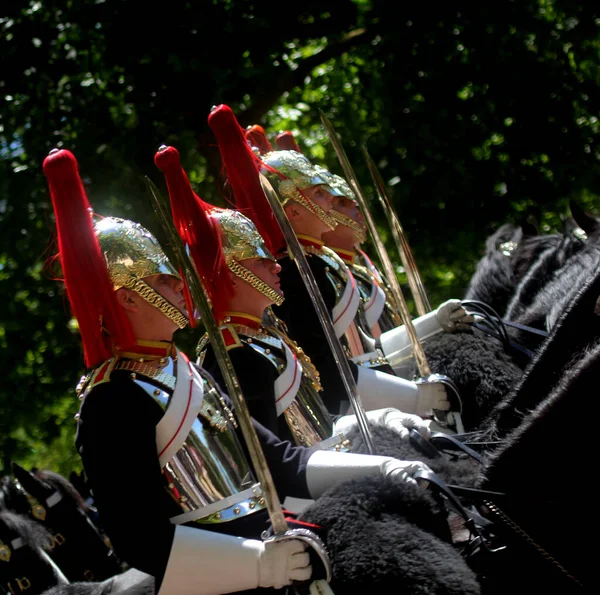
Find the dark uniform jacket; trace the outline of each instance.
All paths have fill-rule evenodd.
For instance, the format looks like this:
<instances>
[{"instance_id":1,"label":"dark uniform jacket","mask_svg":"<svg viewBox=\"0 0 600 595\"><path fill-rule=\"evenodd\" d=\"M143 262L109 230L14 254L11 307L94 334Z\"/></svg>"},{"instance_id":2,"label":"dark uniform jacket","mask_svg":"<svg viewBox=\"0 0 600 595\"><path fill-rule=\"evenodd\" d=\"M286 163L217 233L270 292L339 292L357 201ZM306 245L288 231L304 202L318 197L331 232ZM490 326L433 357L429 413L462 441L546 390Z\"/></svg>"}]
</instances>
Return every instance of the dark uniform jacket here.
<instances>
[{"instance_id":1,"label":"dark uniform jacket","mask_svg":"<svg viewBox=\"0 0 600 595\"><path fill-rule=\"evenodd\" d=\"M156 577L159 585L166 569L175 530L169 519L182 511L166 492L166 481L162 473L157 453L156 427L163 415L163 408L123 370L112 371L108 380L94 386L86 394L80 410L76 444L103 523L118 555L130 565ZM278 491L303 498L309 498L305 474L310 451L281 440L258 423L254 424ZM259 540L261 531L266 528L267 516L263 510L245 517L222 523L205 525L205 529ZM151 384L152 378L140 378Z\"/></svg>"}]
</instances>

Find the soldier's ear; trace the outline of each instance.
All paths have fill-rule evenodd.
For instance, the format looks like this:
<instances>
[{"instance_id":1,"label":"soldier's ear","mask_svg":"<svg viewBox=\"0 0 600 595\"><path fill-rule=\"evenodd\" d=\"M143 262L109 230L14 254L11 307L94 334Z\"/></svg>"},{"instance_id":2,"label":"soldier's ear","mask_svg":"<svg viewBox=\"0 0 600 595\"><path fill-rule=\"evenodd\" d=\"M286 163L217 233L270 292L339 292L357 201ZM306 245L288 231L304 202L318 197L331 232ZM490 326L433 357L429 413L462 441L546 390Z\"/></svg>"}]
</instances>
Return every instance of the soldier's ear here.
<instances>
[{"instance_id":1,"label":"soldier's ear","mask_svg":"<svg viewBox=\"0 0 600 595\"><path fill-rule=\"evenodd\" d=\"M300 210L294 202L290 202L284 209L289 220L292 221L297 221L301 216Z\"/></svg>"},{"instance_id":2,"label":"soldier's ear","mask_svg":"<svg viewBox=\"0 0 600 595\"><path fill-rule=\"evenodd\" d=\"M118 303L126 310L132 312L138 312L139 310L135 294L135 292L124 288L119 288L115 293L116 298Z\"/></svg>"}]
</instances>

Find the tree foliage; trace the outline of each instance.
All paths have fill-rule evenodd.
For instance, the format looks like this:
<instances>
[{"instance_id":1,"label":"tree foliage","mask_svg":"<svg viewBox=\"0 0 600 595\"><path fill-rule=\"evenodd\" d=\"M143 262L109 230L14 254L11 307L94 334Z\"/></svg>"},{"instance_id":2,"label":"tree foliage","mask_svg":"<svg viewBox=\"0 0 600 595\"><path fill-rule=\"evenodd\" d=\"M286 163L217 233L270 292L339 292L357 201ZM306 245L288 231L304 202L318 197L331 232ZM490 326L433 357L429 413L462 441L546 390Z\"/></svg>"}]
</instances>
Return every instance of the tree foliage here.
<instances>
[{"instance_id":1,"label":"tree foliage","mask_svg":"<svg viewBox=\"0 0 600 595\"><path fill-rule=\"evenodd\" d=\"M260 123L271 133L290 128L310 157L340 172L319 120L319 107L334 121L364 187L370 186L359 148L364 141L380 167L434 302L461 295L487 234L503 220L535 219L545 230L560 226L569 197L592 207L599 191L599 10L596 3L571 0L498 0L493 3L394 3L381 0L341 0L285 4L268 0L255 3L237 0L170 1L167 5L117 0L58 0L4 3L0 20L0 219L1 225L0 274L3 309L0 319L0 347L3 370L0 392L0 449L4 466L12 459L66 471L78 465L72 444L78 402L73 388L82 369L81 350L61 288L43 266L50 255L53 220L40 162L54 145L74 151L97 212L132 218L157 231L143 178L144 174L163 184L151 158L160 143L176 145L196 187L205 199L219 203L219 156L205 120L213 104L229 103L244 125ZM391 236L376 204L372 207L392 254ZM191 345L196 337L192 332L180 340Z\"/></svg>"}]
</instances>

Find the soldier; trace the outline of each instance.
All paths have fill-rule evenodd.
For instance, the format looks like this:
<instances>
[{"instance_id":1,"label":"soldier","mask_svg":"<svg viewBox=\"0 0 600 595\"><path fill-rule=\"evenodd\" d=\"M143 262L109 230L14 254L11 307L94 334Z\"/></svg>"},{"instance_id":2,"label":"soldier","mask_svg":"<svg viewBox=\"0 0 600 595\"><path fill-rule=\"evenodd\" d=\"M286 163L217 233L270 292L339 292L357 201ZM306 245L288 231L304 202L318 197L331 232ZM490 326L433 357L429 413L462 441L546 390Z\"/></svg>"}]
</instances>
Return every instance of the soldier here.
<instances>
[{"instance_id":1,"label":"soldier","mask_svg":"<svg viewBox=\"0 0 600 595\"><path fill-rule=\"evenodd\" d=\"M264 313L272 304L282 304L284 297L279 286L280 266L267 248L253 223L238 211L212 207L195 195L181 166L177 149L163 146L156 157L167 181L174 220L179 221L187 217L188 227L205 228L211 225L219 230L221 243L215 255L207 246L204 233L198 240L202 242L199 250L191 245L194 241L186 229L182 234L196 260L195 267L208 279L215 269L215 262L220 262L216 269L228 268L233 287L231 293L210 282L212 304L219 304L221 331L252 416L263 425L281 437L302 446L339 449L346 446L344 436L339 433L340 428L347 430L356 423L355 416L346 416L334 423L320 395L319 372L297 343L288 338L283 325L272 312ZM368 411L367 418L397 430L406 439L410 428L418 428L427 435L428 429L418 416L405 414L395 409ZM205 334L198 347L202 364L218 380L222 379L209 339ZM233 192L241 192L258 181L255 175L243 188L239 188L240 176L230 179Z\"/></svg>"},{"instance_id":2,"label":"soldier","mask_svg":"<svg viewBox=\"0 0 600 595\"><path fill-rule=\"evenodd\" d=\"M366 324L357 325L357 320L365 317L354 277L343 261L332 251L325 247L321 235L336 228L337 222L330 214L333 199L326 182L304 155L293 151L275 151L262 157L260 165L277 190L291 225L304 251L333 323L334 329L350 361L360 395L366 410L390 407L422 416L431 416L432 409L448 410L450 406L443 386L435 383L416 383L373 368L387 365L385 358L373 351L374 339L362 331ZM265 197L256 193L235 196L238 207L253 220L262 237L272 246L282 268L280 274L281 288L287 300L273 307L275 314L285 322L292 338L298 342L320 371L327 407L331 413L343 415L348 412L340 377L316 312L296 266L285 253L281 253L284 247L283 239L278 237L278 227L270 222L273 217ZM244 164L251 169L256 157L246 143L236 138L235 133L240 127L228 106L221 106L214 110L209 118L209 123L217 135L222 154L225 142L230 142L232 156L236 151L236 157L226 164L228 177L232 178Z\"/></svg>"},{"instance_id":3,"label":"soldier","mask_svg":"<svg viewBox=\"0 0 600 595\"><path fill-rule=\"evenodd\" d=\"M81 333L86 364L90 371L78 387L81 403L76 444L105 527L119 556L132 566L154 576L161 593L176 595L235 592L262 587L278 588L297 580L308 580L312 572L305 544L296 539L266 543L257 538L265 527L265 500L237 435L237 422L229 401L203 370L194 366L173 344L173 332L188 324L182 281L153 236L146 229L131 221L107 217L94 223L74 156L66 150L53 150L44 163L56 218L59 254L69 301ZM369 457L296 448L254 424L278 490L302 497L316 497L340 480L371 474L405 478L416 466L385 457Z\"/></svg>"},{"instance_id":4,"label":"soldier","mask_svg":"<svg viewBox=\"0 0 600 595\"><path fill-rule=\"evenodd\" d=\"M381 350L396 374L405 377L411 367L412 347L403 326L401 315L386 282L369 257L359 248L366 238L366 227L363 215L352 190L346 180L317 165L315 169L319 176L327 181L328 189L333 196L330 214L338 223L335 229L325 232L322 237L324 244L335 252L351 270L364 303L364 318L358 318L357 323L365 333L378 340L372 347ZM474 320L463 308L460 300L452 299L443 303L435 310L412 321L420 341L440 332L452 332L469 329ZM291 146L296 143L292 134L288 131L278 137L277 146Z\"/></svg>"}]
</instances>

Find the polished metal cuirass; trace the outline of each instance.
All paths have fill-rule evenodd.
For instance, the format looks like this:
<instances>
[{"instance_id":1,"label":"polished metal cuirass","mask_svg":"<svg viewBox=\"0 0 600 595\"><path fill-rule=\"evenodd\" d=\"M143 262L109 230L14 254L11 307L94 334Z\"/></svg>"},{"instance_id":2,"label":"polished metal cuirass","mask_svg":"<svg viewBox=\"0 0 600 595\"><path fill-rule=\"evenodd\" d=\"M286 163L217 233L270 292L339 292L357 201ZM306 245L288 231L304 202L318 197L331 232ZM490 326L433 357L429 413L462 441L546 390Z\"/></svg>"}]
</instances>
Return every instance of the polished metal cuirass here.
<instances>
[{"instance_id":1,"label":"polished metal cuirass","mask_svg":"<svg viewBox=\"0 0 600 595\"><path fill-rule=\"evenodd\" d=\"M208 379L204 379L204 393L201 408L181 446L163 467L162 471L167 481L168 492L181 509L181 514L171 519L174 524L191 523L204 524L225 522L251 514L265 507L263 496L235 430L236 422L224 399ZM145 381L138 375L136 382L146 389L166 412L172 394L156 387L151 380Z\"/></svg>"},{"instance_id":2,"label":"polished metal cuirass","mask_svg":"<svg viewBox=\"0 0 600 595\"><path fill-rule=\"evenodd\" d=\"M340 339L343 348L348 358L356 357L372 351L372 346L369 341L370 331L361 302L357 310L353 321ZM346 287L348 276L348 270L345 264L335 252L327 247L323 247L317 255L326 265L326 275L333 287L338 301L342 296Z\"/></svg>"}]
</instances>

